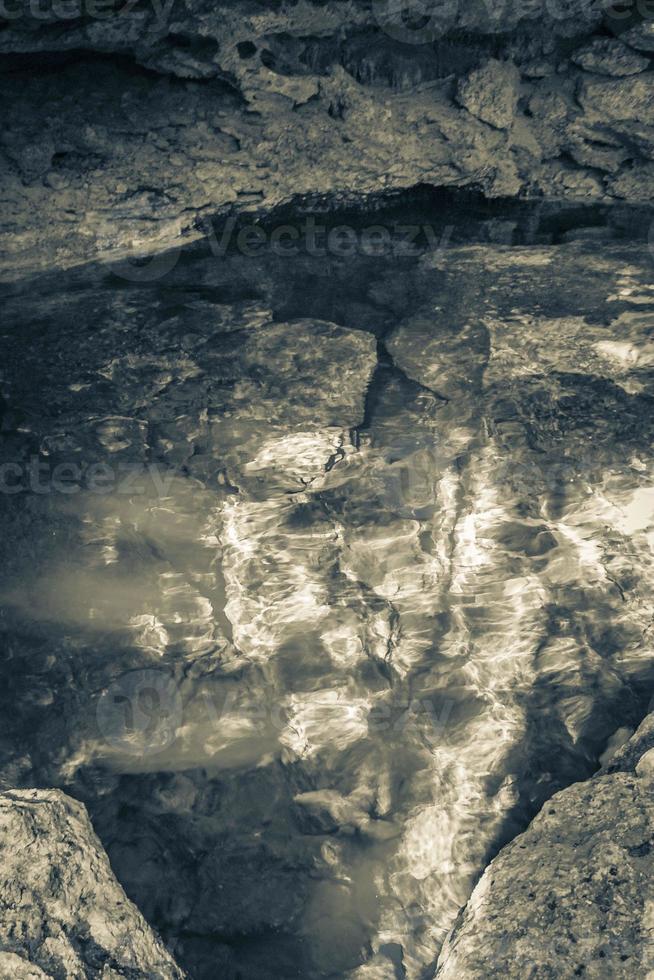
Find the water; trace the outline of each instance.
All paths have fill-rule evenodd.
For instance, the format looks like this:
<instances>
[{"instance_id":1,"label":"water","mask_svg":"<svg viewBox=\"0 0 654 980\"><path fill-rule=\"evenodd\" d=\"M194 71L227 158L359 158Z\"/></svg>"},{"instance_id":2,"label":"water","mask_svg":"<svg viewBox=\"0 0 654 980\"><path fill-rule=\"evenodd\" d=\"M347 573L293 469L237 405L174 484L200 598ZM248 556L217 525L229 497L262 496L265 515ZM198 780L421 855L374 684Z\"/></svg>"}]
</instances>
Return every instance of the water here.
<instances>
[{"instance_id":1,"label":"water","mask_svg":"<svg viewBox=\"0 0 654 980\"><path fill-rule=\"evenodd\" d=\"M592 773L614 732L632 729L647 709L653 677L652 625L654 294L651 257L643 242L596 240L555 244L538 222L513 216L512 243L492 244L498 218L487 214L467 225L486 243L428 247L411 256L208 256L197 249L160 280L141 287L98 269L7 291L2 338L3 452L1 624L5 650L0 756L4 785L58 785L86 802L120 880L194 977L419 978L433 975L440 944L487 861L558 788Z\"/></svg>"}]
</instances>

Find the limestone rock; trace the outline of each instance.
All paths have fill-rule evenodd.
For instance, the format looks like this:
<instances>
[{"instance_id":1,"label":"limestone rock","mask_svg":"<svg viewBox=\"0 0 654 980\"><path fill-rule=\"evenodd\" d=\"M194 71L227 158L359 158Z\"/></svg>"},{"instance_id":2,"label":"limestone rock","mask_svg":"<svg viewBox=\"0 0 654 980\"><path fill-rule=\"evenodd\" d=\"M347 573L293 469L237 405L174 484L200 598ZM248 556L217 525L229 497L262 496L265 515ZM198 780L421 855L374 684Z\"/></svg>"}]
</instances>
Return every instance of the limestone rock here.
<instances>
[{"instance_id":1,"label":"limestone rock","mask_svg":"<svg viewBox=\"0 0 654 980\"><path fill-rule=\"evenodd\" d=\"M525 832L504 848L486 870L441 952L437 980L485 980L489 978L558 977L581 976L599 980L608 976L622 980L648 976L653 968L651 911L654 899L654 803L650 791L653 767L651 741L652 719L651 715L608 767L586 782L575 784L552 797Z\"/></svg>"},{"instance_id":2,"label":"limestone rock","mask_svg":"<svg viewBox=\"0 0 654 980\"><path fill-rule=\"evenodd\" d=\"M594 34L602 18L601 5L578 0L550 5L440 2L415 21L391 2L253 4L189 1L183 5L160 4L57 23L57 13L32 18L26 5L12 14L0 36L0 49L11 69L0 76L0 96L8 111L0 142L3 219L0 230L6 279L56 263L64 268L94 259L114 259L157 252L202 238L202 223L209 214L267 214L299 197L327 201L334 206L360 202L419 185L473 187L489 197L520 195L597 200L607 197L606 174L615 175L627 154L638 168L654 154L646 54L651 53L651 24L628 25L620 40ZM617 88L582 88L578 104L574 89L580 73L574 63L596 74L585 81L618 82ZM633 183L612 184L611 195L633 197ZM642 88L619 86L633 71ZM581 142L567 126L583 126L589 135ZM41 56L52 58L57 70L42 70ZM528 108L521 110L521 74ZM147 174L147 190L137 176Z\"/></svg>"},{"instance_id":3,"label":"limestone rock","mask_svg":"<svg viewBox=\"0 0 654 980\"><path fill-rule=\"evenodd\" d=\"M654 162L637 166L626 167L608 182L608 188L617 198L627 194L635 201L650 202L654 196Z\"/></svg>"},{"instance_id":4,"label":"limestone rock","mask_svg":"<svg viewBox=\"0 0 654 980\"><path fill-rule=\"evenodd\" d=\"M83 805L57 790L11 790L0 795L0 847L2 851L0 882L0 976L5 980L38 980L42 978L131 977L152 980L182 980L183 974L117 882Z\"/></svg>"},{"instance_id":5,"label":"limestone rock","mask_svg":"<svg viewBox=\"0 0 654 980\"><path fill-rule=\"evenodd\" d=\"M365 393L376 363L374 339L368 334L318 320L298 320L287 324L271 324L249 333L233 354L210 360L206 368L214 378L211 419L211 443L226 462L230 473L239 486L282 486L294 489L302 488L322 473L331 456L339 451L345 433L363 420Z\"/></svg>"},{"instance_id":6,"label":"limestone rock","mask_svg":"<svg viewBox=\"0 0 654 980\"><path fill-rule=\"evenodd\" d=\"M458 85L457 98L460 104L476 117L498 129L507 129L511 127L514 117L519 94L520 73L513 63L490 60L481 67L472 71Z\"/></svg>"},{"instance_id":7,"label":"limestone rock","mask_svg":"<svg viewBox=\"0 0 654 980\"><path fill-rule=\"evenodd\" d=\"M644 52L654 52L654 22L650 19L644 19L639 23L631 27L619 36L622 40L636 50Z\"/></svg>"},{"instance_id":8,"label":"limestone rock","mask_svg":"<svg viewBox=\"0 0 654 980\"><path fill-rule=\"evenodd\" d=\"M35 964L31 963L14 953L0 952L0 977L3 980L52 980L49 974L46 974L40 967Z\"/></svg>"},{"instance_id":9,"label":"limestone rock","mask_svg":"<svg viewBox=\"0 0 654 980\"><path fill-rule=\"evenodd\" d=\"M628 76L640 73L649 67L649 58L644 57L618 40L607 38L605 39L596 39L574 52L572 61L587 71L610 76Z\"/></svg>"},{"instance_id":10,"label":"limestone rock","mask_svg":"<svg viewBox=\"0 0 654 980\"><path fill-rule=\"evenodd\" d=\"M638 167L653 157L654 139L647 72L620 78L647 65L643 56L620 40L591 35L602 15L584 0L530 13L530 5L439 3L421 23L406 22L392 4L363 2L280 5L211 5L191 0L180 9L156 4L128 15L66 22L65 31L25 16L12 18L0 37L0 52L16 60L16 69L0 75L0 96L7 107L7 123L0 138L3 215L0 237L6 279L56 263L64 268L94 259L117 259L160 252L202 238L207 215L263 215L298 198L328 202L333 206L357 204L418 185L473 187L489 197L520 195L597 200L607 197L606 174L614 175L627 157ZM597 74L584 80L618 87L581 87L577 102L575 89L580 73L569 55L572 36L578 64ZM610 194L642 200L631 182L613 184ZM54 71L41 71L40 55L63 60ZM91 61L96 53L120 56L116 61Z\"/></svg>"},{"instance_id":11,"label":"limestone rock","mask_svg":"<svg viewBox=\"0 0 654 980\"><path fill-rule=\"evenodd\" d=\"M613 122L636 121L654 126L654 100L652 96L652 82L649 74L642 74L631 77L617 79L583 78L578 100L586 111L589 121Z\"/></svg>"}]
</instances>

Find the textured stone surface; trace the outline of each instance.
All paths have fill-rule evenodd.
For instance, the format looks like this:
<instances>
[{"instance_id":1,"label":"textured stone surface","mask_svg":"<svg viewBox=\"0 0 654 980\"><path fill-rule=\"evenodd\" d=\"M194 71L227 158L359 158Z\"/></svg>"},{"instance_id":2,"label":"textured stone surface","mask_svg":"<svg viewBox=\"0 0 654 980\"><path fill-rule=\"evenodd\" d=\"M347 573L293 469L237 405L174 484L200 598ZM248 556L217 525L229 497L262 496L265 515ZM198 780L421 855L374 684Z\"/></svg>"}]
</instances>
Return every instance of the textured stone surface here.
<instances>
[{"instance_id":1,"label":"textured stone surface","mask_svg":"<svg viewBox=\"0 0 654 980\"><path fill-rule=\"evenodd\" d=\"M490 198L518 195L581 200L647 199L631 175L653 157L650 71L643 70L635 87L629 78L601 79L583 70L634 71L639 54L603 36L592 41L602 15L584 0L544 12L523 4L438 4L420 29L408 26L395 6L378 2L212 5L195 2L178 7L131 9L100 18L62 20L24 16L10 19L0 35L0 50L15 59L0 81L8 121L0 138L3 216L1 241L6 277L54 262L66 266L99 256L160 249L204 234L202 220L212 213L264 213L300 197L326 202L369 201L418 184L479 188ZM590 47L574 59L570 53L590 40Z\"/></svg>"},{"instance_id":2,"label":"textured stone surface","mask_svg":"<svg viewBox=\"0 0 654 980\"><path fill-rule=\"evenodd\" d=\"M603 39L598 38L574 52L572 58L573 62L588 71L611 76L627 76L640 73L648 68L650 64L650 59L641 55L618 40L609 38Z\"/></svg>"},{"instance_id":3,"label":"textured stone surface","mask_svg":"<svg viewBox=\"0 0 654 980\"><path fill-rule=\"evenodd\" d=\"M2 495L1 625L8 667L1 694L2 785L66 784L86 800L120 881L196 980L424 977L490 853L519 830L553 790L592 770L642 713L641 691L651 683L653 296L647 246L606 245L599 225L529 229L506 214L483 223L484 246L385 262L249 258L245 249L189 265L164 261L149 290L110 279L35 285L9 298L2 316L2 454L29 484L31 462L42 463L52 482ZM477 190L486 198L532 197L604 204L653 198L652 25L632 25L612 41L595 6L581 0L558 5L439 3L416 22L386 3L188 3L166 10L145 6L106 18L12 17L0 32L6 124L0 136L3 276L162 249L206 235L208 216L257 216L369 204L416 185ZM548 804L525 838L547 857L514 915L522 843L502 853L509 872L478 890L442 959L443 976L647 975L649 801L653 745L651 723L607 761L607 773ZM117 886L80 807L55 792L20 791L0 797L12 846L37 827L43 848L7 853L0 977L180 977L181 973ZM97 463L109 469L110 487L99 493L84 481ZM72 465L83 485L53 488L52 473ZM511 250L501 243L552 239L582 243ZM163 678L175 695L154 710L152 678Z\"/></svg>"},{"instance_id":4,"label":"textured stone surface","mask_svg":"<svg viewBox=\"0 0 654 980\"><path fill-rule=\"evenodd\" d=\"M82 805L57 790L11 790L0 795L0 976L5 980L30 980L38 978L102 978L106 980L121 977L147 980L181 980L184 975L118 884Z\"/></svg>"},{"instance_id":5,"label":"textured stone surface","mask_svg":"<svg viewBox=\"0 0 654 980\"><path fill-rule=\"evenodd\" d=\"M469 74L459 82L457 93L458 100L471 114L498 129L509 129L514 121L519 94L520 73L514 64L491 60Z\"/></svg>"},{"instance_id":6,"label":"textured stone surface","mask_svg":"<svg viewBox=\"0 0 654 980\"><path fill-rule=\"evenodd\" d=\"M654 23L648 18L630 27L620 34L621 39L636 50L648 53L654 53Z\"/></svg>"},{"instance_id":7,"label":"textured stone surface","mask_svg":"<svg viewBox=\"0 0 654 980\"><path fill-rule=\"evenodd\" d=\"M524 834L505 847L485 871L440 955L438 980L484 980L491 977L532 978L587 977L596 980L607 977L621 978L649 977L654 969L654 860L652 853L654 842L654 765L651 758L652 718L650 714L634 737L602 771L587 782L574 784L551 798Z\"/></svg>"}]
</instances>

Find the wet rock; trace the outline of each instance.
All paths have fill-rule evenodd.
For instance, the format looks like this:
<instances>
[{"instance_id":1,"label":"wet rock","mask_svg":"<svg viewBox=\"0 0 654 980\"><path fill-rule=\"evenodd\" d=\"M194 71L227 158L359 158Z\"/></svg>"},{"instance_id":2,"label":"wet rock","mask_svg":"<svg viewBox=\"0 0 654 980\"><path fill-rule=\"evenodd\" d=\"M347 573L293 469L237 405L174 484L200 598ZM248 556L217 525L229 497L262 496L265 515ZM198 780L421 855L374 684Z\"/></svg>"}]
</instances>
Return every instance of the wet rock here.
<instances>
[{"instance_id":1,"label":"wet rock","mask_svg":"<svg viewBox=\"0 0 654 980\"><path fill-rule=\"evenodd\" d=\"M574 52L572 56L572 61L587 71L599 74L613 76L628 76L640 73L649 67L650 60L639 54L616 39L596 39Z\"/></svg>"},{"instance_id":2,"label":"wet rock","mask_svg":"<svg viewBox=\"0 0 654 980\"><path fill-rule=\"evenodd\" d=\"M519 94L520 74L517 68L512 63L490 60L481 67L471 72L458 84L457 97L460 104L476 117L498 129L509 129L513 122Z\"/></svg>"},{"instance_id":3,"label":"wet rock","mask_svg":"<svg viewBox=\"0 0 654 980\"><path fill-rule=\"evenodd\" d=\"M0 891L1 918L0 927L0 977L16 978L118 976L150 977L160 980L180 980L184 975L126 895L113 875L109 862L94 832L83 805L56 790L11 790L0 795L0 845L2 852Z\"/></svg>"},{"instance_id":4,"label":"wet rock","mask_svg":"<svg viewBox=\"0 0 654 980\"><path fill-rule=\"evenodd\" d=\"M643 752L622 766L613 759L611 773L604 770L587 782L576 784L552 797L525 832L504 848L486 870L442 950L436 975L439 980L481 980L498 977L522 978L531 974L545 977L580 976L592 978L649 976L654 964L651 950L654 856L654 804L651 797L651 782L654 771L653 748ZM621 752L623 760L629 757L629 746L639 741L638 733Z\"/></svg>"},{"instance_id":5,"label":"wet rock","mask_svg":"<svg viewBox=\"0 0 654 980\"><path fill-rule=\"evenodd\" d=\"M371 335L315 320L298 320L287 324L270 324L246 335L230 355L209 361L215 380L211 397L211 444L226 464L234 482L241 486L283 486L297 489L307 485L323 472L331 456L338 453L348 430L360 423L363 417L365 394L376 363L375 343Z\"/></svg>"}]
</instances>

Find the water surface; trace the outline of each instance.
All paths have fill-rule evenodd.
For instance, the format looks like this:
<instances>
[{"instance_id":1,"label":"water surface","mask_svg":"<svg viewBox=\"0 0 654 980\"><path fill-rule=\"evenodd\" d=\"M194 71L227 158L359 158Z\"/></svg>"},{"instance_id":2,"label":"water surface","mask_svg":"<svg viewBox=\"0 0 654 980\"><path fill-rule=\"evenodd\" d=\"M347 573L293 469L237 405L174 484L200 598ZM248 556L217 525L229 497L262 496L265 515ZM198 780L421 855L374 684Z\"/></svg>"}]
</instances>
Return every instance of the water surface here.
<instances>
[{"instance_id":1,"label":"water surface","mask_svg":"<svg viewBox=\"0 0 654 980\"><path fill-rule=\"evenodd\" d=\"M654 294L651 257L644 242L603 239L556 241L574 236L508 215L498 243L498 216L483 215L465 241L404 256L208 255L196 251L156 282L140 285L101 270L7 291L2 333L2 631L4 643L1 761L5 785L59 785L87 803L118 877L194 978L419 977L433 975L440 944L487 861L555 790L592 772L614 731L629 732L646 710L653 682L652 625Z\"/></svg>"}]
</instances>

